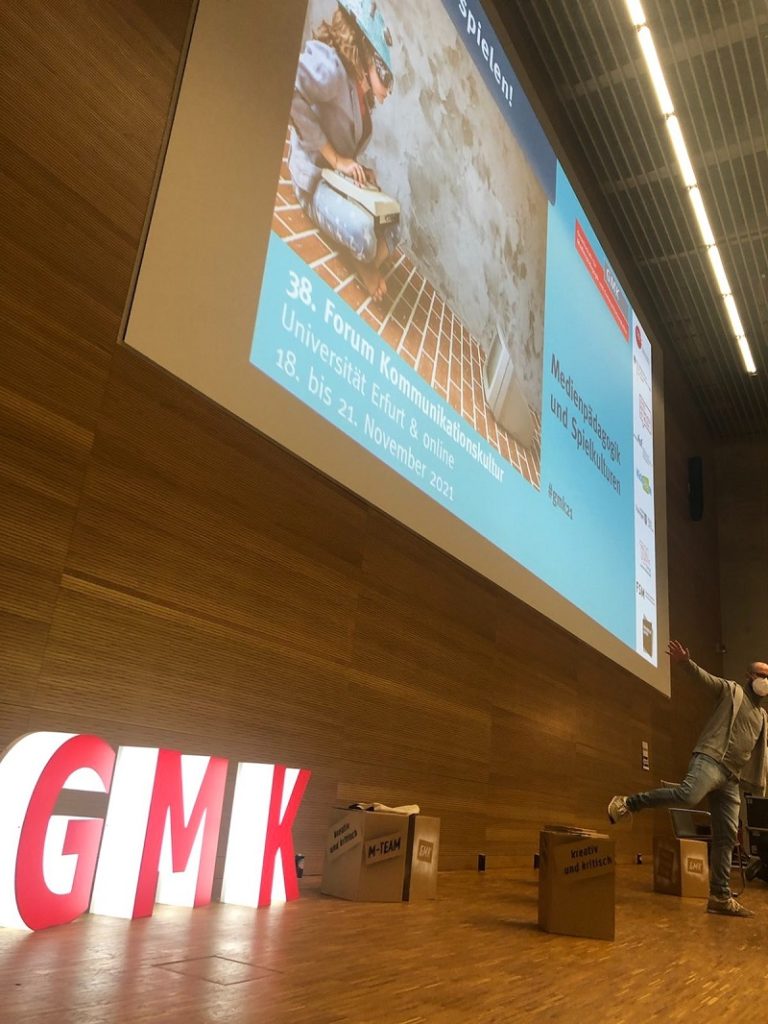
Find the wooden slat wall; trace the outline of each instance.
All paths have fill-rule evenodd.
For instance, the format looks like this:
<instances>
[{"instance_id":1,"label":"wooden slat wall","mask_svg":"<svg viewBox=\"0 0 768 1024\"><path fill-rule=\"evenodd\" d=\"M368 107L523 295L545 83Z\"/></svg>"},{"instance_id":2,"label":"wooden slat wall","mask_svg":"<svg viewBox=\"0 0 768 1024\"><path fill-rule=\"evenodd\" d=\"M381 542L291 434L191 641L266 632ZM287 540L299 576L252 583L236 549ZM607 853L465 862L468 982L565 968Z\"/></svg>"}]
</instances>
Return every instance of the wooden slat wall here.
<instances>
[{"instance_id":1,"label":"wooden slat wall","mask_svg":"<svg viewBox=\"0 0 768 1024\"><path fill-rule=\"evenodd\" d=\"M327 807L336 799L415 802L443 819L441 867L473 867L478 852L489 854L489 865L529 863L541 824L555 820L602 826L607 797L683 771L703 709L680 681L671 703L534 612L280 449L116 342L188 17L188 0L15 0L0 9L2 240L0 380L0 744L40 727L98 732L112 742L154 743L238 759L283 761L315 772L295 833L309 873L318 872ZM719 619L715 526L688 522L685 467L690 453L709 455L683 389L670 366L667 422L672 632L687 639L705 665L718 670ZM620 835L620 856L650 851L651 815ZM650 741L653 773L640 771L640 740Z\"/></svg>"},{"instance_id":2,"label":"wooden slat wall","mask_svg":"<svg viewBox=\"0 0 768 1024\"><path fill-rule=\"evenodd\" d=\"M768 587L766 583L768 562L768 445L765 441L751 440L721 446L717 453L716 479L721 499L718 503L718 531L721 548L721 584L723 617L724 665L733 678L742 678L748 665L755 660L768 661Z\"/></svg>"}]
</instances>

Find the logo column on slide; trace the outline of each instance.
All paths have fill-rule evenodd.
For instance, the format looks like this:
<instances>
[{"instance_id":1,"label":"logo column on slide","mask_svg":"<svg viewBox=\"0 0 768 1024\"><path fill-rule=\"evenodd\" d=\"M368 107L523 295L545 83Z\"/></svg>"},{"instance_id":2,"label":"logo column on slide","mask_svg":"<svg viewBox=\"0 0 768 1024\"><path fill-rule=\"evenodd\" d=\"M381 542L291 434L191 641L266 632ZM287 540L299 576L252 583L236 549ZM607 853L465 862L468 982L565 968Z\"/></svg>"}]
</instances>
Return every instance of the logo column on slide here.
<instances>
[{"instance_id":1,"label":"logo column on slide","mask_svg":"<svg viewBox=\"0 0 768 1024\"><path fill-rule=\"evenodd\" d=\"M653 429L652 375L651 351L647 336L635 318L633 328L633 442L635 477L634 482L635 514L635 567L636 649L639 654L655 664L658 658L657 643L658 639L656 595L655 521L654 502Z\"/></svg>"}]
</instances>

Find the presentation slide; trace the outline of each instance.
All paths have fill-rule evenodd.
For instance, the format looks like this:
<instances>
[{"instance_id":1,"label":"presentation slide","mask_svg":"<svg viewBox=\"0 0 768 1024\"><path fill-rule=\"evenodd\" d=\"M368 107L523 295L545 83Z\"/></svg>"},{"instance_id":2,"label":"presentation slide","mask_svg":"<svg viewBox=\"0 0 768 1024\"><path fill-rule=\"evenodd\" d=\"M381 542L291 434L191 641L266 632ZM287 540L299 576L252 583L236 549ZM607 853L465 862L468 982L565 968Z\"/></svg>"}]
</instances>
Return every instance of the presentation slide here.
<instances>
[{"instance_id":1,"label":"presentation slide","mask_svg":"<svg viewBox=\"0 0 768 1024\"><path fill-rule=\"evenodd\" d=\"M654 426L656 370L652 345L517 76L488 11L475 0L446 0L418 6L405 0L318 0L289 4L290 14L272 33L295 41L266 95L252 69L204 95L203 86L220 68L222 39L238 28L201 0L169 147L125 340L252 424L514 592L668 693L668 674L658 655L665 636L666 579L657 559L658 521ZM228 210L205 237L209 259L232 269L238 294L233 304L187 253L179 219L208 181L204 217ZM171 258L199 281L178 297L198 308L173 319L172 300L156 279ZM256 135L234 160L242 170L223 169L233 131L242 134L251 111ZM183 168L208 137L214 152L218 133L225 156L202 157L209 169L190 179ZM194 125L222 114L212 138ZM263 51L268 44L260 22L249 27ZM351 451L365 453L362 471L349 469Z\"/></svg>"}]
</instances>

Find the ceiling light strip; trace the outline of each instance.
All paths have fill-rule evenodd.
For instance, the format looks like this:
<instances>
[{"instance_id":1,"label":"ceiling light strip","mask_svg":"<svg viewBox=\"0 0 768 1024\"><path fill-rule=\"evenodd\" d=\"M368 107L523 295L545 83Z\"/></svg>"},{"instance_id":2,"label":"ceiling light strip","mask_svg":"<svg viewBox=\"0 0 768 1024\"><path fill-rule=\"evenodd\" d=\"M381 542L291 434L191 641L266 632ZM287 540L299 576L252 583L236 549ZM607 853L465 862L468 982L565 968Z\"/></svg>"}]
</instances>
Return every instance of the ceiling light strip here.
<instances>
[{"instance_id":1,"label":"ceiling light strip","mask_svg":"<svg viewBox=\"0 0 768 1024\"><path fill-rule=\"evenodd\" d=\"M649 26L640 0L626 0L626 5L632 24L636 28L640 45L660 109L665 119L667 129L684 186L687 190L702 242L706 248L713 274L747 374L756 374L756 368L749 345L715 239L685 142L681 126L675 110Z\"/></svg>"}]
</instances>

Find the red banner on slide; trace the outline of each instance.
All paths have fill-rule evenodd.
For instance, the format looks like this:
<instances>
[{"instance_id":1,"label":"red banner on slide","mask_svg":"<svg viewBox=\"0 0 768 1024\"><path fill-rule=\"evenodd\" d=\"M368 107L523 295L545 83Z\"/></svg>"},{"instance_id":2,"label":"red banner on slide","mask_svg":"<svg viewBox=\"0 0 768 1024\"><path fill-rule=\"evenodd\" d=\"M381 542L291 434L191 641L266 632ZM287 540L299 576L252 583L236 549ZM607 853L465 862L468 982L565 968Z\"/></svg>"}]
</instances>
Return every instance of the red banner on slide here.
<instances>
[{"instance_id":1,"label":"red banner on slide","mask_svg":"<svg viewBox=\"0 0 768 1024\"><path fill-rule=\"evenodd\" d=\"M575 231L575 246L621 331L626 341L629 341L629 327L627 319L617 302L613 293L606 282L605 269L598 259L588 239L579 222L576 220Z\"/></svg>"}]
</instances>

